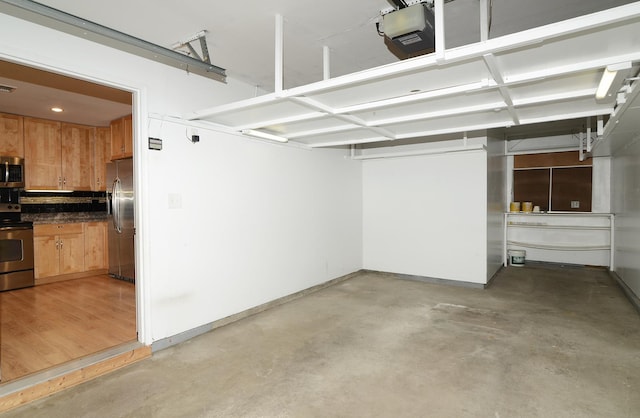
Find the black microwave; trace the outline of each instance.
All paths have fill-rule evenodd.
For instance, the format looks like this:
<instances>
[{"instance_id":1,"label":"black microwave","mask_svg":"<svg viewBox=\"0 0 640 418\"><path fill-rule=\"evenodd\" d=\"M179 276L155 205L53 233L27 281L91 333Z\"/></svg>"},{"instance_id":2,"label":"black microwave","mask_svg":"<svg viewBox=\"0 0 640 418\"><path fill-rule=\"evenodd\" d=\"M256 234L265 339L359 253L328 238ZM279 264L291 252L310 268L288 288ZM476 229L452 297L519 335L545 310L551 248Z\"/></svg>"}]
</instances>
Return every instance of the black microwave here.
<instances>
[{"instance_id":1,"label":"black microwave","mask_svg":"<svg viewBox=\"0 0 640 418\"><path fill-rule=\"evenodd\" d=\"M9 188L21 188L25 187L24 166L24 159L19 157L14 157L0 156L0 187Z\"/></svg>"}]
</instances>

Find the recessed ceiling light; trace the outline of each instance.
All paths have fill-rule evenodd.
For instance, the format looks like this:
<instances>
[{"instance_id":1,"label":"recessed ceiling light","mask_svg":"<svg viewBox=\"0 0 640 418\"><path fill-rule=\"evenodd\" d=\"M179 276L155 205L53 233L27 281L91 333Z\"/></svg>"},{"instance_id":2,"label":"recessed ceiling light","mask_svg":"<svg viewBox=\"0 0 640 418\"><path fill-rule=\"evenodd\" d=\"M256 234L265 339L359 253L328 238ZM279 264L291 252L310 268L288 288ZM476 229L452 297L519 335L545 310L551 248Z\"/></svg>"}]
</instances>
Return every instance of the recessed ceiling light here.
<instances>
[{"instance_id":1,"label":"recessed ceiling light","mask_svg":"<svg viewBox=\"0 0 640 418\"><path fill-rule=\"evenodd\" d=\"M63 109L59 107L53 107L52 106L51 111L58 113L63 112Z\"/></svg>"}]
</instances>

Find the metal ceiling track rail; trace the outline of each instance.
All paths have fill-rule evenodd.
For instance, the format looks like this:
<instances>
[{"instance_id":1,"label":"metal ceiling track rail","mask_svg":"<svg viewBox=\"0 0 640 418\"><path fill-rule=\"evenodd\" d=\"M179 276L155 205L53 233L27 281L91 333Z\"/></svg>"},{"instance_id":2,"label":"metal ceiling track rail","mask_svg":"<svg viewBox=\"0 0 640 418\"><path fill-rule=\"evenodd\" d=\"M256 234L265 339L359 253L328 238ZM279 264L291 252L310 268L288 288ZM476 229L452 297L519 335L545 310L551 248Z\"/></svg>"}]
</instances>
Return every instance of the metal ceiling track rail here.
<instances>
[{"instance_id":1,"label":"metal ceiling track rail","mask_svg":"<svg viewBox=\"0 0 640 418\"><path fill-rule=\"evenodd\" d=\"M205 58L201 60L149 42L64 12L30 0L0 0L0 12L4 13L90 40L127 52L209 78L222 82L226 82L226 69L210 64L208 57L208 51L204 52Z\"/></svg>"}]
</instances>

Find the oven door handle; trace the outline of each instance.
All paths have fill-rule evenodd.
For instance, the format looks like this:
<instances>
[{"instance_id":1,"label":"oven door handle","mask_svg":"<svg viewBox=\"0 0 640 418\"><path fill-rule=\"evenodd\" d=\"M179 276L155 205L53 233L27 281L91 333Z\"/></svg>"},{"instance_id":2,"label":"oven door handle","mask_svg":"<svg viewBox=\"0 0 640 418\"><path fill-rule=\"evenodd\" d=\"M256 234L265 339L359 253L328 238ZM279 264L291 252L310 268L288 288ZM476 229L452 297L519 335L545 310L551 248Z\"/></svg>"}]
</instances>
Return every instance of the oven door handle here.
<instances>
[{"instance_id":1,"label":"oven door handle","mask_svg":"<svg viewBox=\"0 0 640 418\"><path fill-rule=\"evenodd\" d=\"M0 227L0 231L9 231L26 230L30 230L34 228L27 226L3 226L5 227Z\"/></svg>"},{"instance_id":2,"label":"oven door handle","mask_svg":"<svg viewBox=\"0 0 640 418\"><path fill-rule=\"evenodd\" d=\"M5 185L8 185L9 179L9 162L7 161L5 161Z\"/></svg>"}]
</instances>

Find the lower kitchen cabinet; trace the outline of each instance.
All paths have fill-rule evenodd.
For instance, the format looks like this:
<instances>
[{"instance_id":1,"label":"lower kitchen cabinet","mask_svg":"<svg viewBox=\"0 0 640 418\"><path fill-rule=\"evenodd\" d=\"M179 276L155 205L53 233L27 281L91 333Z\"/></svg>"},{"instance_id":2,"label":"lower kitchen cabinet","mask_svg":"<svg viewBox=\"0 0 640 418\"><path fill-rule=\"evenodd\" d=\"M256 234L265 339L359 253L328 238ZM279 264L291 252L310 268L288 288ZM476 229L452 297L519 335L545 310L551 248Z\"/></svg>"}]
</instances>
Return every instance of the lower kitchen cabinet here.
<instances>
[{"instance_id":1,"label":"lower kitchen cabinet","mask_svg":"<svg viewBox=\"0 0 640 418\"><path fill-rule=\"evenodd\" d=\"M106 272L107 267L106 238L107 231L106 222L87 222L83 223L41 224L34 225L34 273L37 284L41 284L70 279L78 278L93 274Z\"/></svg>"},{"instance_id":2,"label":"lower kitchen cabinet","mask_svg":"<svg viewBox=\"0 0 640 418\"><path fill-rule=\"evenodd\" d=\"M51 276L80 272L84 270L84 244L83 227L82 223L68 223L66 224L56 224L34 225L34 253L35 261L34 266L36 279Z\"/></svg>"},{"instance_id":3,"label":"lower kitchen cabinet","mask_svg":"<svg viewBox=\"0 0 640 418\"><path fill-rule=\"evenodd\" d=\"M54 235L39 235L34 237L34 275L37 280L43 277L55 276L59 274L60 268L60 257L58 236ZM34 225L34 234L37 229Z\"/></svg>"},{"instance_id":4,"label":"lower kitchen cabinet","mask_svg":"<svg viewBox=\"0 0 640 418\"><path fill-rule=\"evenodd\" d=\"M108 269L107 236L107 222L86 222L84 225L84 262L85 270L88 271L103 269Z\"/></svg>"}]
</instances>

